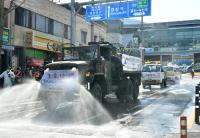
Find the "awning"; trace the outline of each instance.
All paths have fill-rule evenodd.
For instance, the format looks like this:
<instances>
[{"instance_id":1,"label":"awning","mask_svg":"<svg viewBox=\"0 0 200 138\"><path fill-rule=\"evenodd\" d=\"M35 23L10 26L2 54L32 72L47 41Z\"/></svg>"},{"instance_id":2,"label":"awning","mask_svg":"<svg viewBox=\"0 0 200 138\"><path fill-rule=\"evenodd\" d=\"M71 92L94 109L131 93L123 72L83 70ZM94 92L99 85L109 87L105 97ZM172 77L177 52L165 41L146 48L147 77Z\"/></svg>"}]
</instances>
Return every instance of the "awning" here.
<instances>
[{"instance_id":1,"label":"awning","mask_svg":"<svg viewBox=\"0 0 200 138\"><path fill-rule=\"evenodd\" d=\"M31 58L30 61L29 59L27 64L30 66L43 66L44 64L44 60L40 59Z\"/></svg>"}]
</instances>

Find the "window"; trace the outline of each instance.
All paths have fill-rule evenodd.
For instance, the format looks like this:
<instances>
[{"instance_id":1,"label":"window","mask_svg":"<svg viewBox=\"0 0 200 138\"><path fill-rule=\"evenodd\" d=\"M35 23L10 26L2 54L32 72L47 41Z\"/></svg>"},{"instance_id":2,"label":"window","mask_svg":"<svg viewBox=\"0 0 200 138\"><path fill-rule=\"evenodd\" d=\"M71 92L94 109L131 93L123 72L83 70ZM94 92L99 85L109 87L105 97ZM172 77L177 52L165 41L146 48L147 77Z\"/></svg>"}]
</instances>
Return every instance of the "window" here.
<instances>
[{"instance_id":1,"label":"window","mask_svg":"<svg viewBox=\"0 0 200 138\"><path fill-rule=\"evenodd\" d=\"M50 22L49 18L46 17L45 20L45 32L48 33L49 33L49 20Z\"/></svg>"},{"instance_id":2,"label":"window","mask_svg":"<svg viewBox=\"0 0 200 138\"><path fill-rule=\"evenodd\" d=\"M161 66L159 65L145 65L143 68L142 72L160 72L161 70Z\"/></svg>"},{"instance_id":3,"label":"window","mask_svg":"<svg viewBox=\"0 0 200 138\"><path fill-rule=\"evenodd\" d=\"M64 38L69 39L70 39L70 29L69 25L64 25Z\"/></svg>"},{"instance_id":4,"label":"window","mask_svg":"<svg viewBox=\"0 0 200 138\"><path fill-rule=\"evenodd\" d=\"M23 9L21 8L17 8L15 11L15 22L17 25L21 25L22 27L23 23Z\"/></svg>"},{"instance_id":5,"label":"window","mask_svg":"<svg viewBox=\"0 0 200 138\"><path fill-rule=\"evenodd\" d=\"M31 15L31 27L32 29L36 29L36 13L32 12Z\"/></svg>"},{"instance_id":6,"label":"window","mask_svg":"<svg viewBox=\"0 0 200 138\"><path fill-rule=\"evenodd\" d=\"M38 14L36 14L36 30L40 31L45 32L46 27L45 26L45 17Z\"/></svg>"},{"instance_id":7,"label":"window","mask_svg":"<svg viewBox=\"0 0 200 138\"><path fill-rule=\"evenodd\" d=\"M31 12L22 8L21 9L20 7L16 9L15 14L15 23L18 25L30 28L31 26Z\"/></svg>"},{"instance_id":8,"label":"window","mask_svg":"<svg viewBox=\"0 0 200 138\"><path fill-rule=\"evenodd\" d=\"M86 44L87 42L87 32L83 31L81 31L81 43L82 43Z\"/></svg>"},{"instance_id":9,"label":"window","mask_svg":"<svg viewBox=\"0 0 200 138\"><path fill-rule=\"evenodd\" d=\"M54 26L53 31L54 29L54 35L62 37L64 37L64 24L60 23L56 21L54 21Z\"/></svg>"},{"instance_id":10,"label":"window","mask_svg":"<svg viewBox=\"0 0 200 138\"><path fill-rule=\"evenodd\" d=\"M38 14L25 9L20 7L17 7L15 11L15 24L29 28L39 31L54 35L68 39L70 38L70 28L69 26L59 22L55 21L54 20Z\"/></svg>"},{"instance_id":11,"label":"window","mask_svg":"<svg viewBox=\"0 0 200 138\"><path fill-rule=\"evenodd\" d=\"M54 24L54 20L50 19L47 21L49 21L48 24L48 32L49 34L53 34Z\"/></svg>"},{"instance_id":12,"label":"window","mask_svg":"<svg viewBox=\"0 0 200 138\"><path fill-rule=\"evenodd\" d=\"M31 12L27 10L24 11L25 16L24 14L25 18L24 22L25 26L26 27L31 28Z\"/></svg>"},{"instance_id":13,"label":"window","mask_svg":"<svg viewBox=\"0 0 200 138\"><path fill-rule=\"evenodd\" d=\"M4 21L3 25L4 27L8 27L8 16L4 16ZM4 8L4 12L8 12L8 9Z\"/></svg>"}]
</instances>

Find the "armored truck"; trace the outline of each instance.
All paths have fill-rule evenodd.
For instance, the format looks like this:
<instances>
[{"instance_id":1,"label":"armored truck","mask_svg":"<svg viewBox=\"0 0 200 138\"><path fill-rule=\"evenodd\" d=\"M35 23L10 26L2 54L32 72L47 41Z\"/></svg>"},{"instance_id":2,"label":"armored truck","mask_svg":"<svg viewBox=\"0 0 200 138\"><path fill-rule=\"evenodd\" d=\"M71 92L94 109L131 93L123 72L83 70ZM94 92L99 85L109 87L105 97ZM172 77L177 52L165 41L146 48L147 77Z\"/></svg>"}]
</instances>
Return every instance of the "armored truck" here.
<instances>
[{"instance_id":1,"label":"armored truck","mask_svg":"<svg viewBox=\"0 0 200 138\"><path fill-rule=\"evenodd\" d=\"M61 74L65 74L64 77L77 77L77 73L79 74L80 82L87 89L91 92L91 93L99 102L104 103L105 101L105 96L111 93L115 93L119 101L122 102L133 101L134 103L137 99L139 94L139 87L141 83L141 77L142 61L140 57L140 53L136 52L138 56L134 56L134 49L128 49L116 48L111 44L107 42L92 42L85 46L73 47L63 48L63 61L58 61L51 63L47 64L46 67L47 71L45 71L44 75L41 81L41 87L47 76L48 72L53 72L55 75L55 72L59 72L67 71ZM42 91L42 96L47 98L50 92ZM46 81L48 82L48 78ZM57 95L54 97L58 97ZM56 75L61 76L63 75Z\"/></svg>"}]
</instances>

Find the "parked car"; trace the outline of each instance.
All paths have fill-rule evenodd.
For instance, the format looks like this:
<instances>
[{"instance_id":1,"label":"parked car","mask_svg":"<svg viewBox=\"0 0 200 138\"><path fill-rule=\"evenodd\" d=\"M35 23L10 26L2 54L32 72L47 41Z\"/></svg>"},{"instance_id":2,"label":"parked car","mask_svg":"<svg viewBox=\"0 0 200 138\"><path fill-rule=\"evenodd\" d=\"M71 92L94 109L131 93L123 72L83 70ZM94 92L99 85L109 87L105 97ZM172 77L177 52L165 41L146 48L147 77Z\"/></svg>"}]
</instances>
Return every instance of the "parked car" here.
<instances>
[{"instance_id":1,"label":"parked car","mask_svg":"<svg viewBox=\"0 0 200 138\"><path fill-rule=\"evenodd\" d=\"M166 73L167 80L174 81L175 82L177 80L181 79L181 73L178 67L169 66L165 66L163 67Z\"/></svg>"}]
</instances>

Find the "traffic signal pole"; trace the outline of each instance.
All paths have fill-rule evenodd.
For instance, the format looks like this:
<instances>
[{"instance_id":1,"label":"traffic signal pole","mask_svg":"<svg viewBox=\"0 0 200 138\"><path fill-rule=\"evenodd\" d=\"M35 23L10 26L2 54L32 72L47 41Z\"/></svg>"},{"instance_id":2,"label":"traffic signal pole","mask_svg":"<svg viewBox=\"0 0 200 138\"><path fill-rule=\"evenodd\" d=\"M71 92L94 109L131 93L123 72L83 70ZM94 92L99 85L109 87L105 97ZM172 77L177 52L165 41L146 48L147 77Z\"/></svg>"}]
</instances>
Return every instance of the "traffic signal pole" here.
<instances>
[{"instance_id":1,"label":"traffic signal pole","mask_svg":"<svg viewBox=\"0 0 200 138\"><path fill-rule=\"evenodd\" d=\"M71 46L75 46L76 44L75 45L76 39L76 13L74 5L75 7L75 0L71 0L71 33L70 37L71 43L70 42Z\"/></svg>"},{"instance_id":2,"label":"traffic signal pole","mask_svg":"<svg viewBox=\"0 0 200 138\"><path fill-rule=\"evenodd\" d=\"M94 40L94 23L95 22L91 21L91 42L95 41ZM90 1L92 2L92 5L94 5L93 2L94 4L94 0Z\"/></svg>"},{"instance_id":3,"label":"traffic signal pole","mask_svg":"<svg viewBox=\"0 0 200 138\"><path fill-rule=\"evenodd\" d=\"M75 4L75 0L71 0L70 7L71 5L71 23L70 40L71 46L75 46L76 44L76 17ZM124 1L122 0L101 0L97 1L91 0L92 1L80 3L80 6L88 5L90 4L95 5L93 4L107 3L111 2ZM91 41L94 41L94 22L91 22Z\"/></svg>"}]
</instances>

